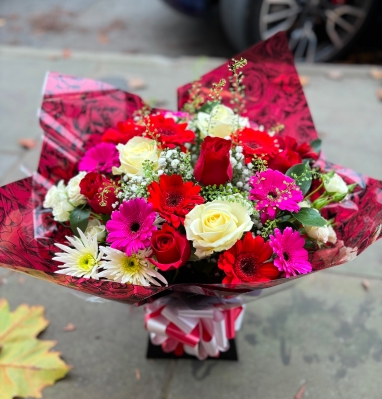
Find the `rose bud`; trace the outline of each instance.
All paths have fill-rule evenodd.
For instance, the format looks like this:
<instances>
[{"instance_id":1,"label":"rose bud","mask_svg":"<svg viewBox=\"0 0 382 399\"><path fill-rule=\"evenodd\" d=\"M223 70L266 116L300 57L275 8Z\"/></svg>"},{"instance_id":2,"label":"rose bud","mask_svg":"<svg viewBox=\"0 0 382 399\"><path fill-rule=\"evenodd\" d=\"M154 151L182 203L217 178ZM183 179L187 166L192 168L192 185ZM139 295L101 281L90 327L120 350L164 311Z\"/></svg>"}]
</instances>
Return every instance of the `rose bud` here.
<instances>
[{"instance_id":1,"label":"rose bud","mask_svg":"<svg viewBox=\"0 0 382 399\"><path fill-rule=\"evenodd\" d=\"M348 188L346 184L342 178L336 173L331 177L325 178L324 179L324 186L326 190L328 193L347 194L348 192Z\"/></svg>"},{"instance_id":2,"label":"rose bud","mask_svg":"<svg viewBox=\"0 0 382 399\"><path fill-rule=\"evenodd\" d=\"M121 189L113 181L98 173L93 172L87 173L85 177L81 180L80 185L80 191L87 199L89 204L93 210L97 213L103 214L107 214L111 213L115 209L111 206L118 201L116 193Z\"/></svg>"},{"instance_id":3,"label":"rose bud","mask_svg":"<svg viewBox=\"0 0 382 399\"><path fill-rule=\"evenodd\" d=\"M160 270L165 271L178 268L184 265L188 261L191 252L190 245L186 237L169 225L164 223L162 229L153 232L151 240L151 247L156 258L156 260L150 257L150 262L157 266Z\"/></svg>"},{"instance_id":4,"label":"rose bud","mask_svg":"<svg viewBox=\"0 0 382 399\"><path fill-rule=\"evenodd\" d=\"M216 184L218 186L226 183L232 180L233 170L230 161L230 157L231 141L216 137L207 136L201 145L201 150L199 158L194 169L194 175L197 181L207 186Z\"/></svg>"}]
</instances>

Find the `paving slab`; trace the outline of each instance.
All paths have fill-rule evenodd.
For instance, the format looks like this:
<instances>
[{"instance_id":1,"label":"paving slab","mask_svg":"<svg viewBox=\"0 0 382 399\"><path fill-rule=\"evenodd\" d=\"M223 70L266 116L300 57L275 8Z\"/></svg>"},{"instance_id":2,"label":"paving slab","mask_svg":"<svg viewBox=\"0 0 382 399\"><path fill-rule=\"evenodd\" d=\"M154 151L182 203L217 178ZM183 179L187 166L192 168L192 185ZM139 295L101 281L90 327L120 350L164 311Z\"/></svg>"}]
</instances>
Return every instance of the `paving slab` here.
<instances>
[{"instance_id":1,"label":"paving slab","mask_svg":"<svg viewBox=\"0 0 382 399\"><path fill-rule=\"evenodd\" d=\"M240 363L212 361L147 361L144 357L146 345L142 310L110 302L90 303L73 295L70 290L14 273L8 275L7 284L0 285L0 294L9 300L13 308L23 302L46 305L50 325L43 338L57 340L66 362L74 366L67 379L44 391L44 398L65 399L69 397L96 399L133 397L158 399L199 397L224 398L238 396L279 399L292 398L302 383L306 382L306 398L379 398L378 385L382 355L382 314L381 310L382 258L382 240L351 263L306 277L294 287L250 304L238 340ZM108 81L124 89L129 86L128 79L140 77L146 82L146 88L134 91L144 98L162 102L162 106L175 110L176 102L175 88L220 64L221 60L196 57L174 59L159 57L73 52L69 57L60 50L40 50L0 46L0 92L5 93L0 100L0 185L21 178L37 167L39 148L27 152L19 147L18 139L28 137L38 140L41 134L36 115L41 99L41 88L46 71L50 70ZM382 173L380 129L382 125L382 105L374 95L379 85L368 76L368 67L331 66L299 66L300 73L310 78L305 90L318 131L324 140L324 151L328 159L381 179ZM343 75L341 80L333 81L326 76L333 67L339 69ZM68 322L77 326L74 332L64 332L63 328ZM367 278L371 290L366 292L361 283ZM0 275L8 274L7 270L0 270Z\"/></svg>"}]
</instances>

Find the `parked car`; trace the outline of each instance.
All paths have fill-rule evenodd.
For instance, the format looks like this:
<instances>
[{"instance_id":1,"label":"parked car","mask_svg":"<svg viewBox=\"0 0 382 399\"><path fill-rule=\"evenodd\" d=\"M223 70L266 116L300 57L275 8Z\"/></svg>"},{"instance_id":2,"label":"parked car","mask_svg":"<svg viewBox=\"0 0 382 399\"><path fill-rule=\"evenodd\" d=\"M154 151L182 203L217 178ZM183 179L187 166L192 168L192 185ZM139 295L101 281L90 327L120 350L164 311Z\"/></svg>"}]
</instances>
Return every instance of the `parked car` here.
<instances>
[{"instance_id":1,"label":"parked car","mask_svg":"<svg viewBox=\"0 0 382 399\"><path fill-rule=\"evenodd\" d=\"M259 41L267 38L280 31L286 31L289 37L291 50L294 52L296 60L308 62L325 62L337 59L346 53L373 18L373 14L379 10L381 0L164 0L167 4L184 13L199 17L205 17L211 15L210 11L212 7L218 6L220 21L228 39L236 51L240 51Z\"/></svg>"}]
</instances>

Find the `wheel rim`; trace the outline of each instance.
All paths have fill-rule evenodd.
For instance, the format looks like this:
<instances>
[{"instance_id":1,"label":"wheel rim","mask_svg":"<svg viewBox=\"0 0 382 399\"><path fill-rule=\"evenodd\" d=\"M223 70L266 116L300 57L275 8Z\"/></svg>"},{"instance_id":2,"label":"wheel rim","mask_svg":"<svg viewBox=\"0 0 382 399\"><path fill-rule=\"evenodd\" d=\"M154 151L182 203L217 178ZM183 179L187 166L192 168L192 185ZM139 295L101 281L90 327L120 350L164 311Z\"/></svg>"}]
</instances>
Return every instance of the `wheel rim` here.
<instances>
[{"instance_id":1,"label":"wheel rim","mask_svg":"<svg viewBox=\"0 0 382 399\"><path fill-rule=\"evenodd\" d=\"M363 25L372 4L372 0L263 0L260 12L259 28L261 37L264 41L277 32L284 31L288 32L291 49L294 53L297 61L312 62L321 62L329 60L336 56L351 40Z\"/></svg>"}]
</instances>

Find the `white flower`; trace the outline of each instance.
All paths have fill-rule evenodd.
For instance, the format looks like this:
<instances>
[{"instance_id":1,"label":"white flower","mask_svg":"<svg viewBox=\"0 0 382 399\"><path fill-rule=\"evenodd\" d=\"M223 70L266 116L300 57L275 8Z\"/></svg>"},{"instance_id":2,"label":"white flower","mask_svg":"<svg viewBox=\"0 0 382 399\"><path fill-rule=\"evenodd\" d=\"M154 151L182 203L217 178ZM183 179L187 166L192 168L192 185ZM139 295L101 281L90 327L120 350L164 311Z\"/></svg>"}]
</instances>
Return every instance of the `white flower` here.
<instances>
[{"instance_id":1,"label":"white flower","mask_svg":"<svg viewBox=\"0 0 382 399\"><path fill-rule=\"evenodd\" d=\"M304 200L298 203L298 204L300 208L311 208L311 204L308 200Z\"/></svg>"},{"instance_id":2,"label":"white flower","mask_svg":"<svg viewBox=\"0 0 382 399\"><path fill-rule=\"evenodd\" d=\"M250 230L253 225L247 208L239 203L219 200L215 200L195 207L186 215L185 222L185 227L188 240L193 241L193 245L196 250L195 254L201 259L210 255L214 252L219 252L230 248L242 237L243 233Z\"/></svg>"},{"instance_id":3,"label":"white flower","mask_svg":"<svg viewBox=\"0 0 382 399\"><path fill-rule=\"evenodd\" d=\"M85 196L80 193L80 187L79 185L81 181L85 176L88 172L80 172L80 173L68 181L67 189L69 200L74 207L87 203L87 200Z\"/></svg>"},{"instance_id":4,"label":"white flower","mask_svg":"<svg viewBox=\"0 0 382 399\"><path fill-rule=\"evenodd\" d=\"M104 240L106 236L106 230L105 225L104 225L97 219L93 219L89 220L88 225L85 231L85 235L92 237L96 236L97 237L97 241L100 242L104 241ZM113 208L115 208L115 204L113 204Z\"/></svg>"},{"instance_id":5,"label":"white flower","mask_svg":"<svg viewBox=\"0 0 382 399\"><path fill-rule=\"evenodd\" d=\"M70 218L70 212L74 209L73 205L69 201L67 189L62 179L57 186L52 186L48 191L45 197L43 205L46 208L52 208L52 213L54 217L54 220L61 222L67 222Z\"/></svg>"},{"instance_id":6,"label":"white flower","mask_svg":"<svg viewBox=\"0 0 382 399\"><path fill-rule=\"evenodd\" d=\"M346 184L342 178L337 174L335 172L334 176L328 179L324 179L324 186L327 192L332 193L344 194L348 193L348 188Z\"/></svg>"},{"instance_id":7,"label":"white flower","mask_svg":"<svg viewBox=\"0 0 382 399\"><path fill-rule=\"evenodd\" d=\"M153 140L143 137L134 137L125 144L118 144L117 148L119 152L119 159L121 164L119 168L113 167L112 171L114 175L125 174L131 177L138 175L139 176L144 176L143 165L144 161L147 160L153 162L156 166L158 163L158 152L157 143Z\"/></svg>"},{"instance_id":8,"label":"white flower","mask_svg":"<svg viewBox=\"0 0 382 399\"><path fill-rule=\"evenodd\" d=\"M201 133L202 137L208 136L217 137L223 138L230 137L232 132L242 127L249 127L249 122L248 118L239 116L234 113L232 109L221 104L218 104L212 109L210 114L203 112L199 112L197 115L197 119L196 124Z\"/></svg>"},{"instance_id":9,"label":"white flower","mask_svg":"<svg viewBox=\"0 0 382 399\"><path fill-rule=\"evenodd\" d=\"M180 162L178 159L174 159L171 163L171 167L175 169L177 168Z\"/></svg>"},{"instance_id":10,"label":"white flower","mask_svg":"<svg viewBox=\"0 0 382 399\"><path fill-rule=\"evenodd\" d=\"M334 244L337 240L337 237L335 232L332 226L325 226L321 227L311 226L304 226L306 232L308 236L322 243L325 243L329 242Z\"/></svg>"},{"instance_id":11,"label":"white flower","mask_svg":"<svg viewBox=\"0 0 382 399\"><path fill-rule=\"evenodd\" d=\"M61 269L54 273L69 275L77 277L93 278L97 278L97 269L100 263L102 253L99 253L98 249L97 238L96 236L85 235L79 228L78 231L80 238L74 236L70 237L66 237L72 247L61 244L54 244L64 252L56 253L53 259L58 262L62 262L64 264L57 266Z\"/></svg>"},{"instance_id":12,"label":"white flower","mask_svg":"<svg viewBox=\"0 0 382 399\"><path fill-rule=\"evenodd\" d=\"M166 285L168 284L165 278L151 267L149 262L146 258L151 255L151 251L147 249L138 251L139 252L127 257L126 253L110 247L105 247L103 251L104 253L103 261L101 262L101 266L104 270L97 275L97 277L106 277L107 279L122 283L127 283L136 285L147 286L151 284L158 286L161 284L153 278L156 278Z\"/></svg>"}]
</instances>

